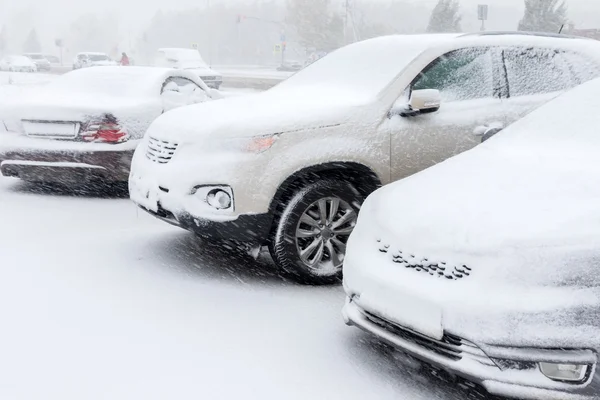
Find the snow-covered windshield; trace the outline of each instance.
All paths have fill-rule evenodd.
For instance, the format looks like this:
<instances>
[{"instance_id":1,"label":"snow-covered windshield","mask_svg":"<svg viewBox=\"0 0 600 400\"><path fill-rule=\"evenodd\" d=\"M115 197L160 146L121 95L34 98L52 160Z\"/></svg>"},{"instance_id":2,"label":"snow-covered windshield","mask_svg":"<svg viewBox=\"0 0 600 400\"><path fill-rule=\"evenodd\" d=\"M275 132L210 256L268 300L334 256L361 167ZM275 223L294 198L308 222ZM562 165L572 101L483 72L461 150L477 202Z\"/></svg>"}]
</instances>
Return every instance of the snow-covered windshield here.
<instances>
[{"instance_id":1,"label":"snow-covered windshield","mask_svg":"<svg viewBox=\"0 0 600 400\"><path fill-rule=\"evenodd\" d=\"M89 59L92 61L110 61L110 59L107 55L91 54L90 56L89 54Z\"/></svg>"},{"instance_id":2,"label":"snow-covered windshield","mask_svg":"<svg viewBox=\"0 0 600 400\"><path fill-rule=\"evenodd\" d=\"M158 84L153 89L154 79L146 74L139 73L133 67L129 69L113 67L95 67L88 69L75 71L65 74L54 80L47 85L47 89L68 92L89 93L114 96L127 96L131 97L142 96L146 96L155 92L157 96L160 92L160 88ZM97 70L102 68L102 72ZM103 70L106 68L110 71Z\"/></svg>"},{"instance_id":3,"label":"snow-covered windshield","mask_svg":"<svg viewBox=\"0 0 600 400\"><path fill-rule=\"evenodd\" d=\"M431 42L439 42L443 40L443 36L426 36L385 37L357 43L340 49L322 58L289 78L272 90L299 88L313 92L317 95L339 93L354 95L363 99L373 99L417 56L424 51Z\"/></svg>"},{"instance_id":4,"label":"snow-covered windshield","mask_svg":"<svg viewBox=\"0 0 600 400\"><path fill-rule=\"evenodd\" d=\"M208 67L206 63L202 58L198 51L193 49L162 49L158 51L156 59L157 66L182 68L185 69Z\"/></svg>"},{"instance_id":5,"label":"snow-covered windshield","mask_svg":"<svg viewBox=\"0 0 600 400\"><path fill-rule=\"evenodd\" d=\"M42 55L38 54L27 54L26 56L31 59L38 60L43 60L45 59Z\"/></svg>"}]
</instances>

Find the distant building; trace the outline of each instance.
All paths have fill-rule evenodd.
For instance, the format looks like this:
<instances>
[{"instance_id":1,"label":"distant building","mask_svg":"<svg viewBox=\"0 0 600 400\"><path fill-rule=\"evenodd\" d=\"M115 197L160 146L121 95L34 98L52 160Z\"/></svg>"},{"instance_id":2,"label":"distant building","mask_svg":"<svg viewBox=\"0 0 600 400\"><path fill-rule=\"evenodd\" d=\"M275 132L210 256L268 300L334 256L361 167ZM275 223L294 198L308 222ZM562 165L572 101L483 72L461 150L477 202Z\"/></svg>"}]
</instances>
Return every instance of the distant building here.
<instances>
[{"instance_id":1,"label":"distant building","mask_svg":"<svg viewBox=\"0 0 600 400\"><path fill-rule=\"evenodd\" d=\"M593 39L600 40L600 29L578 29L572 28L574 29L570 29L569 33L572 35L590 38Z\"/></svg>"}]
</instances>

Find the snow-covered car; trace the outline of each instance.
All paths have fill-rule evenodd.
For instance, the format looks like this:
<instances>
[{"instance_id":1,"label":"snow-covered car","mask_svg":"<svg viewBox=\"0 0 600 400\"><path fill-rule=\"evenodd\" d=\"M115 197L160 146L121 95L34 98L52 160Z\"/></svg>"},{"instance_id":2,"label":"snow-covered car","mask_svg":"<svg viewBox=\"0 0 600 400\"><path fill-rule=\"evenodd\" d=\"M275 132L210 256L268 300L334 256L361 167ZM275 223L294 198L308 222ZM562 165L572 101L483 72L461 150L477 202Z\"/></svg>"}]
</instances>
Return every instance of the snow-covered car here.
<instances>
[{"instance_id":1,"label":"snow-covered car","mask_svg":"<svg viewBox=\"0 0 600 400\"><path fill-rule=\"evenodd\" d=\"M182 48L162 48L157 51L154 62L154 66L188 70L193 72L199 77L210 87L215 89L219 89L222 83L222 75L210 68L206 62L202 58L198 50Z\"/></svg>"},{"instance_id":2,"label":"snow-covered car","mask_svg":"<svg viewBox=\"0 0 600 400\"><path fill-rule=\"evenodd\" d=\"M77 54L73 62L73 70L90 67L107 66L116 66L119 64L110 58L107 54L103 53L95 52L84 52Z\"/></svg>"},{"instance_id":3,"label":"snow-covered car","mask_svg":"<svg viewBox=\"0 0 600 400\"><path fill-rule=\"evenodd\" d=\"M32 60L27 57L23 56L6 56L0 60L0 71L19 72L36 72L37 70L36 64Z\"/></svg>"},{"instance_id":4,"label":"snow-covered car","mask_svg":"<svg viewBox=\"0 0 600 400\"><path fill-rule=\"evenodd\" d=\"M313 283L339 282L347 239L356 221L358 209L364 198L380 186L411 175L479 144L485 138L570 88L600 75L600 42L582 39L515 34L488 34L462 35L411 35L383 37L353 44L330 54L266 92L181 109L160 117L150 127L132 162L130 193L134 202L156 216L202 235L248 243L256 246L267 245L280 268L298 280ZM165 156L157 161L152 155L160 150Z\"/></svg>"},{"instance_id":5,"label":"snow-covered car","mask_svg":"<svg viewBox=\"0 0 600 400\"><path fill-rule=\"evenodd\" d=\"M300 70L304 67L303 64L297 61L285 61L278 67L277 68L278 71L289 72L296 72Z\"/></svg>"},{"instance_id":6,"label":"snow-covered car","mask_svg":"<svg viewBox=\"0 0 600 400\"><path fill-rule=\"evenodd\" d=\"M0 108L0 118L8 131L0 133L0 170L4 176L17 177L27 181L41 182L76 183L98 180L105 182L127 182L131 160L134 150L151 122L160 115L175 108L219 97L219 92L206 86L195 74L185 71L147 67L116 68L112 67L98 67L69 72L52 81L35 94L12 102ZM165 153L155 153L157 161L169 154L169 150L161 147Z\"/></svg>"},{"instance_id":7,"label":"snow-covered car","mask_svg":"<svg viewBox=\"0 0 600 400\"><path fill-rule=\"evenodd\" d=\"M45 58L49 61L51 65L58 66L62 65L61 64L61 60L59 57L52 55L44 55Z\"/></svg>"},{"instance_id":8,"label":"snow-covered car","mask_svg":"<svg viewBox=\"0 0 600 400\"><path fill-rule=\"evenodd\" d=\"M600 113L600 80L594 80L550 102L480 146L416 175L378 190L363 203L356 228L350 238L344 266L344 285L347 296L344 314L347 323L363 329L424 361L480 384L493 394L530 399L600 398L600 392L600 256L600 167L595 156L600 150Z\"/></svg>"},{"instance_id":9,"label":"snow-covered car","mask_svg":"<svg viewBox=\"0 0 600 400\"><path fill-rule=\"evenodd\" d=\"M51 66L50 62L46 59L44 55L39 53L25 53L23 55L31 60L36 66L37 71L49 71L51 70Z\"/></svg>"}]
</instances>

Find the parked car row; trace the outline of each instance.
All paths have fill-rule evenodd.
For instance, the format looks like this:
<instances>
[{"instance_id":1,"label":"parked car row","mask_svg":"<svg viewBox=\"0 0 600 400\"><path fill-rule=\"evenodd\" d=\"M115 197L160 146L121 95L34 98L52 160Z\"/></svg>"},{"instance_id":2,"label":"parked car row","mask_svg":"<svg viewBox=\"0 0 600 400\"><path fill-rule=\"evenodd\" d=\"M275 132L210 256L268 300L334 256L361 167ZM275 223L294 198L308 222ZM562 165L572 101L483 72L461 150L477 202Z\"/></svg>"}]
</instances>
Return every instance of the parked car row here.
<instances>
[{"instance_id":1,"label":"parked car row","mask_svg":"<svg viewBox=\"0 0 600 400\"><path fill-rule=\"evenodd\" d=\"M208 87L218 90L223 82L222 75L210 68L202 58L198 50L182 48L162 48L157 50L152 66L162 68L169 68L183 70L191 72L204 81ZM103 66L116 66L120 64L113 60L105 53L93 52L84 52L77 54L73 62L73 70L84 68Z\"/></svg>"},{"instance_id":2,"label":"parked car row","mask_svg":"<svg viewBox=\"0 0 600 400\"><path fill-rule=\"evenodd\" d=\"M73 70L84 68L103 66L115 66L119 65L116 61L112 60L107 54L99 52L82 52L78 53L73 61Z\"/></svg>"},{"instance_id":3,"label":"parked car row","mask_svg":"<svg viewBox=\"0 0 600 400\"><path fill-rule=\"evenodd\" d=\"M61 63L56 57L42 54L40 53L26 53L22 55L11 55L3 57L0 61L0 71L17 72L39 72L37 71L47 72L51 70L51 63Z\"/></svg>"},{"instance_id":4,"label":"parked car row","mask_svg":"<svg viewBox=\"0 0 600 400\"><path fill-rule=\"evenodd\" d=\"M7 132L0 135L0 169L3 175L31 181L74 182L128 180L131 200L151 215L204 237L242 243L257 250L266 245L278 267L291 279L313 285L343 281L347 299L343 314L347 323L372 333L417 358L475 382L492 393L522 398L592 398L600 393L600 370L596 370L600 348L600 281L596 278L600 197L597 181L596 107L600 106L600 42L562 36L502 33L481 33L464 35L421 35L382 37L354 44L326 56L265 93L213 101L221 96L184 65L199 65L196 55L161 49L164 62L179 69L143 68L99 68L70 72L47 86L41 95L0 111Z\"/></svg>"}]
</instances>

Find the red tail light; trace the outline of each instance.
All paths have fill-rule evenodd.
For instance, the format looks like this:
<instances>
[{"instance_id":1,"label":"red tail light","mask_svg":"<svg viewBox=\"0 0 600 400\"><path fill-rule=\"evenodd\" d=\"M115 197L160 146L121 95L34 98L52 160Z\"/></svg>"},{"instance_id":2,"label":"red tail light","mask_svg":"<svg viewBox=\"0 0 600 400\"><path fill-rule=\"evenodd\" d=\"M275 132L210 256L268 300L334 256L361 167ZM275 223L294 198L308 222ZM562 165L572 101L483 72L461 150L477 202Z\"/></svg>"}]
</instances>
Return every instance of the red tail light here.
<instances>
[{"instance_id":1,"label":"red tail light","mask_svg":"<svg viewBox=\"0 0 600 400\"><path fill-rule=\"evenodd\" d=\"M123 127L121 127L115 118L111 116L106 116L101 122L92 122L88 123L82 135L83 140L90 142L109 143L121 143L126 141L130 138L127 132Z\"/></svg>"}]
</instances>

